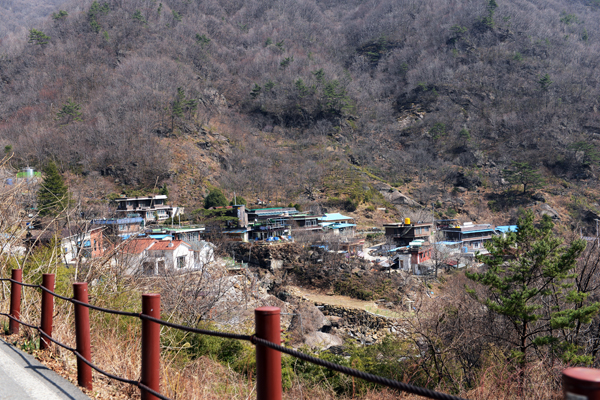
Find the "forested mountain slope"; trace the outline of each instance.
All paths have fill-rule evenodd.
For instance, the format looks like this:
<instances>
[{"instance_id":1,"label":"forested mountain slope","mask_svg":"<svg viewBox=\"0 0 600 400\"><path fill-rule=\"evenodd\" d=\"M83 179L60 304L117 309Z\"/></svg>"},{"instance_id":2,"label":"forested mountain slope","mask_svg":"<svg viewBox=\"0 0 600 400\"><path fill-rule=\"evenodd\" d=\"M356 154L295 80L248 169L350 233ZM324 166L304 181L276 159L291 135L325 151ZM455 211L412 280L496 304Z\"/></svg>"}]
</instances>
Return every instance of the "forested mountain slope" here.
<instances>
[{"instance_id":1,"label":"forested mountain slope","mask_svg":"<svg viewBox=\"0 0 600 400\"><path fill-rule=\"evenodd\" d=\"M22 37L20 43L0 44L0 143L14 150L17 162L35 164L53 156L66 169L85 175L103 174L128 185L152 186L157 179L181 186L195 186L189 197L200 195L208 182L249 195L270 192L289 199L313 187L324 188L352 167L393 185L417 179L437 189L461 174L479 174L482 181L499 188L502 170L514 161L526 161L542 171L548 182L583 180L594 186L597 142L600 134L600 26L600 4L595 0L461 0L440 2L433 0L300 1L236 0L180 1L74 2ZM424 195L419 200L426 204L436 197ZM351 173L347 185L357 185ZM177 178L186 170L186 183Z\"/></svg>"},{"instance_id":2,"label":"forested mountain slope","mask_svg":"<svg viewBox=\"0 0 600 400\"><path fill-rule=\"evenodd\" d=\"M54 12L57 6L64 2L64 0L0 0L0 40L4 39L11 34L24 34L28 26L32 24L39 24L53 12Z\"/></svg>"}]
</instances>

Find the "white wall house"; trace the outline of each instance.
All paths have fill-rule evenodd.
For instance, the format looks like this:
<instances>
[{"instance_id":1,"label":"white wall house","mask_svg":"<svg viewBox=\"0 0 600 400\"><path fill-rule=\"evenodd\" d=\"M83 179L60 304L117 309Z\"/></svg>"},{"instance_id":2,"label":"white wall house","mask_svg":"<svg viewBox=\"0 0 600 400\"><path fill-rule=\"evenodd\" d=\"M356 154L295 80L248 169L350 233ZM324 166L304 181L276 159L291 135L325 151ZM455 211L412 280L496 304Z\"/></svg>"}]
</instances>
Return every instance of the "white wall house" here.
<instances>
[{"instance_id":1,"label":"white wall house","mask_svg":"<svg viewBox=\"0 0 600 400\"><path fill-rule=\"evenodd\" d=\"M158 267L160 262L163 262L164 268L172 270L180 270L194 267L194 254L190 245L184 241L178 240L161 240L153 244L148 250L148 254L150 257L155 259L156 266L155 274L160 272Z\"/></svg>"}]
</instances>

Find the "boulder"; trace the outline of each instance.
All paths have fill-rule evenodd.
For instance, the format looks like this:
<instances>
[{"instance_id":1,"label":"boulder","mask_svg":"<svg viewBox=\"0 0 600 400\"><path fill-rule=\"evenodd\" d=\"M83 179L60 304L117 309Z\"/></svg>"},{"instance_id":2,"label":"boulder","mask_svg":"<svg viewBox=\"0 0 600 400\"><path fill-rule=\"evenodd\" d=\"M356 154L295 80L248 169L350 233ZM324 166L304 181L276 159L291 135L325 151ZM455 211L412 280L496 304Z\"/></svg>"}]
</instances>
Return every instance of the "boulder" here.
<instances>
[{"instance_id":1,"label":"boulder","mask_svg":"<svg viewBox=\"0 0 600 400\"><path fill-rule=\"evenodd\" d=\"M420 206L417 202L407 196L396 190L393 190L389 195L389 197L388 202L389 200L392 204L399 205L410 206L414 207L417 206L421 207ZM386 197L385 194L384 197Z\"/></svg>"},{"instance_id":2,"label":"boulder","mask_svg":"<svg viewBox=\"0 0 600 400\"><path fill-rule=\"evenodd\" d=\"M534 193L536 194L532 195L532 199L540 202L545 203L546 201L546 200L542 193Z\"/></svg>"},{"instance_id":3,"label":"boulder","mask_svg":"<svg viewBox=\"0 0 600 400\"><path fill-rule=\"evenodd\" d=\"M343 344L343 340L339 337L332 334L321 332L313 332L310 334L305 336L305 344L313 348L327 349L333 346L340 346Z\"/></svg>"},{"instance_id":4,"label":"boulder","mask_svg":"<svg viewBox=\"0 0 600 400\"><path fill-rule=\"evenodd\" d=\"M305 336L311 333L319 330L325 326L331 326L331 323L315 305L307 302L301 302L295 310L289 329L297 332Z\"/></svg>"},{"instance_id":5,"label":"boulder","mask_svg":"<svg viewBox=\"0 0 600 400\"><path fill-rule=\"evenodd\" d=\"M542 216L547 215L556 220L560 220L560 217L558 212L547 204L545 203L544 203L540 205L540 209L539 214Z\"/></svg>"}]
</instances>

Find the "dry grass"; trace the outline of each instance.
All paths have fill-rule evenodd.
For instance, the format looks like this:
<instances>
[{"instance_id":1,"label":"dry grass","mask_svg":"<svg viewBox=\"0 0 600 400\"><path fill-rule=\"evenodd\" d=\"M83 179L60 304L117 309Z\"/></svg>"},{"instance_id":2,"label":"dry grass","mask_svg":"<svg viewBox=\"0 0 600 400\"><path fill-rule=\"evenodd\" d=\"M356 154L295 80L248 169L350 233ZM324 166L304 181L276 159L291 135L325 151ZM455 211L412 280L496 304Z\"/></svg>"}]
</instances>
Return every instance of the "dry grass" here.
<instances>
[{"instance_id":1,"label":"dry grass","mask_svg":"<svg viewBox=\"0 0 600 400\"><path fill-rule=\"evenodd\" d=\"M220 363L205 356L183 364L170 351L163 354L161 370L161 392L173 399L207 400L220 399L245 400L256 398L255 383L252 377L245 376ZM110 373L130 379L137 380L140 376L140 321L134 318L110 316L91 310L92 359L95 364ZM504 365L491 363L482 373L476 388L456 394L474 400L557 399L561 398L559 380L562 364L549 369L544 362L531 365L527 374L529 378L521 394L515 370ZM327 384L311 385L296 379L284 395L284 399L340 399L381 400L404 399L420 399L421 397L404 394L388 389L372 390L353 396L337 396ZM115 381L94 372L94 389L86 394L95 399L106 400L135 399L140 397L138 388ZM70 352L53 345L49 351L34 351L34 356L76 385L76 359ZM53 337L70 346L75 346L73 308L72 304L57 300L55 307L55 313ZM39 321L39 294L37 290L24 289L22 319L31 323ZM10 336L9 341L25 344L35 338L37 334L23 327L19 339ZM0 303L0 310L7 312L9 299L5 296Z\"/></svg>"}]
</instances>

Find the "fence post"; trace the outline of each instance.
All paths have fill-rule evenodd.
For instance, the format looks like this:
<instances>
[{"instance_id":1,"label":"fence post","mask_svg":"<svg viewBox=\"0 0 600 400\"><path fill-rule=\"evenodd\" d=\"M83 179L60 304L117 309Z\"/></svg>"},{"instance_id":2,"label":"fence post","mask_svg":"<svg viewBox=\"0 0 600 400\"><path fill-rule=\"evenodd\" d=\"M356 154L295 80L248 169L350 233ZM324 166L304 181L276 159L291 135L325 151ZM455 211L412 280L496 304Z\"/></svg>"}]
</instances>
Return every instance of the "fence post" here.
<instances>
[{"instance_id":1,"label":"fence post","mask_svg":"<svg viewBox=\"0 0 600 400\"><path fill-rule=\"evenodd\" d=\"M281 359L281 353L276 350L257 344L256 347L256 355L257 381L256 385L257 395L257 400L282 400L282 382ZM255 309L255 332L256 337L267 340L278 345L281 343L280 334L280 309L276 307L267 306Z\"/></svg>"},{"instance_id":2,"label":"fence post","mask_svg":"<svg viewBox=\"0 0 600 400\"><path fill-rule=\"evenodd\" d=\"M83 305L75 304L75 314L76 342L76 351L80 354L87 360L91 362L91 342L90 335L89 308ZM91 367L78 358L77 361L78 385L89 390L92 390L92 372ZM73 283L74 299L87 304L88 302L88 287L87 283Z\"/></svg>"},{"instance_id":3,"label":"fence post","mask_svg":"<svg viewBox=\"0 0 600 400\"><path fill-rule=\"evenodd\" d=\"M21 299L21 295L22 287L19 283L11 282L11 296L10 315L15 318L20 320L21 316L20 313ZM9 334L18 334L19 332L20 324L12 319L10 319L9 324ZM22 269L13 269L12 271L11 278L16 281L22 282Z\"/></svg>"},{"instance_id":4,"label":"fence post","mask_svg":"<svg viewBox=\"0 0 600 400\"><path fill-rule=\"evenodd\" d=\"M142 318L142 336L141 341L142 345L141 364L141 383L153 390L160 393L160 324ZM160 320L160 294L142 294L142 314L150 316ZM158 400L158 398L145 390L141 389L141 400Z\"/></svg>"},{"instance_id":5,"label":"fence post","mask_svg":"<svg viewBox=\"0 0 600 400\"><path fill-rule=\"evenodd\" d=\"M52 338L54 296L42 289L41 318L41 331ZM42 287L54 292L55 286L55 274L43 274ZM51 342L42 336L40 339L40 349L46 349L50 347Z\"/></svg>"},{"instance_id":6,"label":"fence post","mask_svg":"<svg viewBox=\"0 0 600 400\"><path fill-rule=\"evenodd\" d=\"M600 370L589 368L576 367L564 369L562 374L563 386L563 394L565 400L600 400Z\"/></svg>"}]
</instances>

